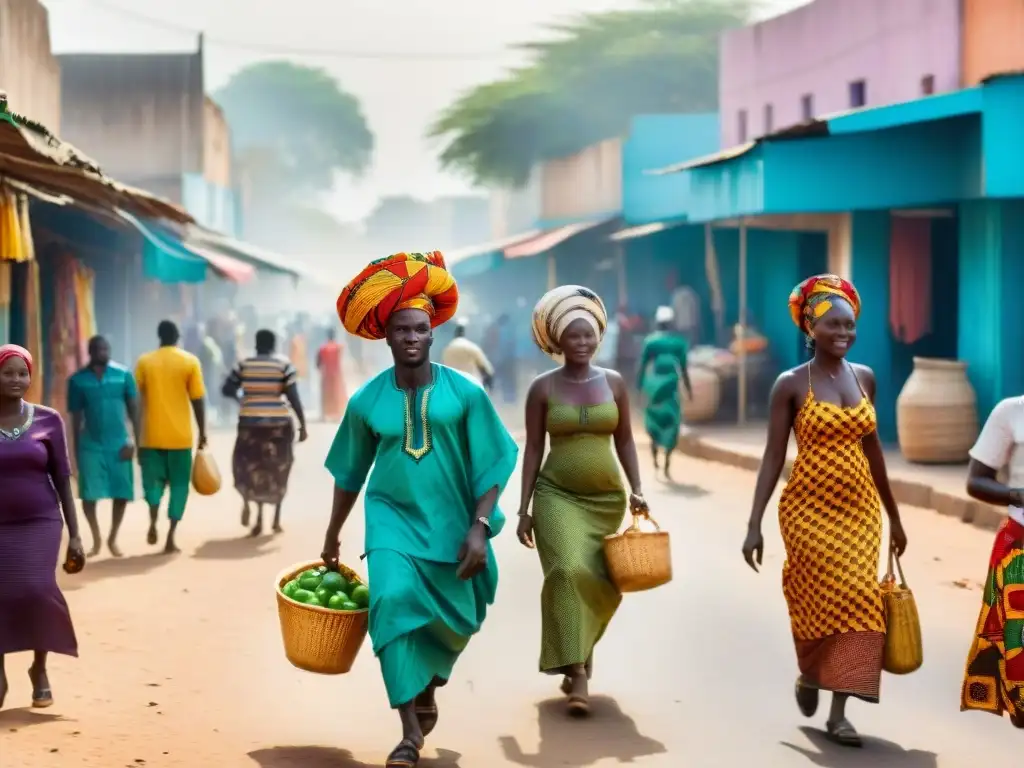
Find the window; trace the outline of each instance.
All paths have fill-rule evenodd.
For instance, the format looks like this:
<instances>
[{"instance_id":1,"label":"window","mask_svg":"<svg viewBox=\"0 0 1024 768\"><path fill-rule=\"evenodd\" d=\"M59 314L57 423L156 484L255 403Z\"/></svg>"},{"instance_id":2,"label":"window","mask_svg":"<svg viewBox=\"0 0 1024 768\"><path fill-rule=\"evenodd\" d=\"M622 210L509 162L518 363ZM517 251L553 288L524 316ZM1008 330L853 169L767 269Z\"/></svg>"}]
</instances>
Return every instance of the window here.
<instances>
[{"instance_id":1,"label":"window","mask_svg":"<svg viewBox=\"0 0 1024 768\"><path fill-rule=\"evenodd\" d=\"M859 108L864 107L867 103L866 80L857 80L849 83L849 106L852 108Z\"/></svg>"},{"instance_id":2,"label":"window","mask_svg":"<svg viewBox=\"0 0 1024 768\"><path fill-rule=\"evenodd\" d=\"M764 107L764 135L770 134L774 128L773 104L766 104Z\"/></svg>"},{"instance_id":3,"label":"window","mask_svg":"<svg viewBox=\"0 0 1024 768\"><path fill-rule=\"evenodd\" d=\"M935 93L935 80L934 75L929 74L921 78L921 94L927 96Z\"/></svg>"},{"instance_id":4,"label":"window","mask_svg":"<svg viewBox=\"0 0 1024 768\"><path fill-rule=\"evenodd\" d=\"M748 139L748 131L747 110L739 110L737 117L737 133L738 143L745 143Z\"/></svg>"},{"instance_id":5,"label":"window","mask_svg":"<svg viewBox=\"0 0 1024 768\"><path fill-rule=\"evenodd\" d=\"M802 120L807 121L814 119L814 102L812 94L806 94L801 97L801 108Z\"/></svg>"}]
</instances>

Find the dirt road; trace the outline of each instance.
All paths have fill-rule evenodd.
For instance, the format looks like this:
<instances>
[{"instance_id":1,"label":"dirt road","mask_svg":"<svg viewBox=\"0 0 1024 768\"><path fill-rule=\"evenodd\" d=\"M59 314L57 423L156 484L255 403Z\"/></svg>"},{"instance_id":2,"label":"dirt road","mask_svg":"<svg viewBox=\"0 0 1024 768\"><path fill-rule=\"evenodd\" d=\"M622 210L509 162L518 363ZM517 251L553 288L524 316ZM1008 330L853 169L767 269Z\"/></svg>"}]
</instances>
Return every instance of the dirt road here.
<instances>
[{"instance_id":1,"label":"dirt road","mask_svg":"<svg viewBox=\"0 0 1024 768\"><path fill-rule=\"evenodd\" d=\"M795 662L780 585L782 549L774 521L766 527L766 571L756 576L743 565L739 552L754 476L727 467L680 459L676 472L693 486L670 488L647 478L647 495L655 515L673 535L676 580L660 590L628 597L595 656L595 716L590 722L567 722L557 704L555 679L537 674L540 567L508 530L497 545L502 571L498 600L480 636L473 640L441 700L441 719L421 764L448 768L610 766L622 763L669 768L848 766L965 768L983 754L994 765L1018 760L1021 735L992 716L958 713L958 690L991 535L923 510L904 511L911 542L905 565L920 606L925 635L926 667L908 678L885 677L881 706L851 703L848 715L870 742L861 753L838 752L819 736L827 707L813 722L801 719L792 700ZM352 675L325 679L297 671L284 660L271 584L278 570L318 554L329 509L330 482L320 465L333 433L322 426L300 447L281 537L245 540L233 490L191 504L182 532L183 555L169 560L145 546L145 508L133 505L124 534L125 560L97 559L78 577L62 579L81 640L81 660L54 658L51 673L57 705L41 714L22 708L29 698L26 655L8 658L8 710L0 712L0 768L293 768L376 768L398 738L368 642ZM342 544L345 562L358 563L363 527L356 514ZM223 434L213 442L226 470L230 436ZM502 505L514 513L519 497L516 479ZM969 589L953 584L964 577L973 580Z\"/></svg>"}]
</instances>

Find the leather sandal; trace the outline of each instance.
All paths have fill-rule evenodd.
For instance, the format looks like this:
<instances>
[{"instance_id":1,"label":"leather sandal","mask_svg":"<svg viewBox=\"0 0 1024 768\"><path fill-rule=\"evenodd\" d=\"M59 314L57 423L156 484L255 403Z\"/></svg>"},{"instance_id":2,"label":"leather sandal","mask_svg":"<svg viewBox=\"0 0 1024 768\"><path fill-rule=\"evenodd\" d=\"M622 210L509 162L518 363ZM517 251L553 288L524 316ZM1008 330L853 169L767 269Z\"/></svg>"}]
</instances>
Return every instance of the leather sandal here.
<instances>
[{"instance_id":1,"label":"leather sandal","mask_svg":"<svg viewBox=\"0 0 1024 768\"><path fill-rule=\"evenodd\" d=\"M802 684L802 680L798 678L795 685L795 697L797 705L800 711L805 717L810 718L816 714L819 704L820 696L819 689Z\"/></svg>"},{"instance_id":2,"label":"leather sandal","mask_svg":"<svg viewBox=\"0 0 1024 768\"><path fill-rule=\"evenodd\" d=\"M832 742L844 747L857 748L861 748L863 745L861 738L849 721L844 718L837 722L826 722L826 735Z\"/></svg>"},{"instance_id":3,"label":"leather sandal","mask_svg":"<svg viewBox=\"0 0 1024 768\"><path fill-rule=\"evenodd\" d=\"M419 764L421 746L417 746L414 742L409 739L403 739L393 751L389 755L386 761L385 768L414 768Z\"/></svg>"}]
</instances>

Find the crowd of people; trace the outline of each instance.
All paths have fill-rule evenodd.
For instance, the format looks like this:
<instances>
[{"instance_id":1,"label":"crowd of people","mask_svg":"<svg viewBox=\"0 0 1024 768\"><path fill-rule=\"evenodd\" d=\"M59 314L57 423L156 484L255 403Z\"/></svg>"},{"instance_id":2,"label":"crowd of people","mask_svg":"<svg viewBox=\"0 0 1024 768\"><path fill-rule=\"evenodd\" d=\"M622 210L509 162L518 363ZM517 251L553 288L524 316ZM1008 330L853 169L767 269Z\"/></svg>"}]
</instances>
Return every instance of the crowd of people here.
<instances>
[{"instance_id":1,"label":"crowd of people","mask_svg":"<svg viewBox=\"0 0 1024 768\"><path fill-rule=\"evenodd\" d=\"M471 638L480 631L496 593L498 565L491 542L507 522L499 503L520 453L487 393L499 368L460 328L438 365L431 357L434 330L457 316L459 289L439 252L399 254L373 262L346 286L337 303L340 322L353 337L387 343L394 364L368 380L349 400L340 373L342 346L330 333L314 358L323 375L322 415L341 423L324 463L333 480L333 501L322 552L324 563L337 567L342 530L364 489L366 562L370 584L369 635L402 736L386 762L392 768L414 767L439 717L438 696ZM783 468L790 433L797 435L798 456L777 507L786 555L782 578L798 665L794 702L806 718L816 714L821 691L833 694L825 732L841 746L859 747L862 740L846 714L849 698L878 702L886 623L877 569L883 542L901 556L908 545L876 430L874 373L847 360L862 305L853 284L833 275L819 275L798 284L788 301L794 323L806 337L810 360L779 375L771 394L767 444L757 480L743 556L756 572L763 560L762 519ZM603 559L603 538L619 529L626 513L647 514L631 417L630 392L640 389L654 456L668 474L688 395L687 342L672 330L673 310L662 307L629 375L594 363L611 322L601 297L581 286L561 286L542 296L533 314L532 335L537 347L557 364L529 385L517 535L523 546L537 550L543 574L538 671L558 677L568 714L588 715L594 650L622 602ZM179 347L179 329L166 321L158 328L159 348L139 359L135 373L112 361L109 343L98 337L89 344L90 363L70 380L68 401L78 469L78 489L96 553L102 542L95 505L110 499L115 510L107 544L113 556L125 506L134 496L131 460L138 455L155 544L162 496L169 489L166 553L177 551L174 536L187 504L193 449L206 444L205 385L202 360ZM63 527L70 537L68 561L85 558L76 515L64 423L54 410L24 401L34 364L27 350L10 345L0 348L0 487L8 500L0 509L0 655L32 651L33 706L46 707L54 701L46 671L47 653L77 655L74 627L54 576ZM974 497L1010 508L993 548L990 575L964 678L961 707L1008 715L1015 726L1024 726L1019 625L1011 617L1024 575L1024 399L1008 398L994 410L971 454L968 489ZM299 368L279 347L273 331L260 330L253 354L234 361L220 392L239 407L233 472L246 526L256 504L255 536L262 533L264 504L273 506L277 533L296 444L308 436ZM889 542L883 541L882 510L889 516ZM0 706L8 686L0 662ZM997 478L1008 467L1009 483Z\"/></svg>"}]
</instances>

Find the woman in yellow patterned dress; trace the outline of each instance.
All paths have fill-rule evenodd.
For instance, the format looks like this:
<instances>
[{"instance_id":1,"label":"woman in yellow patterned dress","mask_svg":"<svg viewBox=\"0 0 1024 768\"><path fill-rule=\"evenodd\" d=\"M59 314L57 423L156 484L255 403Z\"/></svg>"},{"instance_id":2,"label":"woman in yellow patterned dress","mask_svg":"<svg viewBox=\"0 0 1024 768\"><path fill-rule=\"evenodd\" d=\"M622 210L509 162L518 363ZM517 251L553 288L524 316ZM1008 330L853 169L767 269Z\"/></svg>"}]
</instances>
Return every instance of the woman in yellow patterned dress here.
<instances>
[{"instance_id":1,"label":"woman in yellow patterned dress","mask_svg":"<svg viewBox=\"0 0 1024 768\"><path fill-rule=\"evenodd\" d=\"M888 513L892 546L901 555L907 542L887 476L881 445L876 431L875 376L869 367L849 363L845 358L856 337L856 322L862 305L854 285L834 275L819 275L799 283L790 296L790 311L813 353L811 361L781 374L772 389L767 443L758 476L743 557L756 572L763 559L762 518L783 468L791 429L797 440L797 458L779 503L780 528L787 554L782 576L800 673L796 686L796 702L806 718L816 714L820 690L832 691L832 705L826 728L829 738L844 746L861 747L861 739L845 714L848 697L878 702L885 632L885 624L878 569L882 532L881 505Z\"/></svg>"},{"instance_id":2,"label":"woman in yellow patterned dress","mask_svg":"<svg viewBox=\"0 0 1024 768\"><path fill-rule=\"evenodd\" d=\"M628 503L619 467L620 462L632 489L628 501L633 510L647 511L640 484L637 453L632 433L627 387L619 373L590 364L607 327L607 313L599 296L582 286L563 286L546 293L533 312L533 336L540 349L563 365L536 378L529 389L526 407L527 438L524 455L518 537L525 546L538 549L545 578L541 596L542 630L540 671L563 676L561 691L567 696L569 713L581 717L589 713L588 681L592 671L592 654L622 599L608 577L603 554L603 538L619 529ZM547 434L552 447L542 468Z\"/></svg>"}]
</instances>

